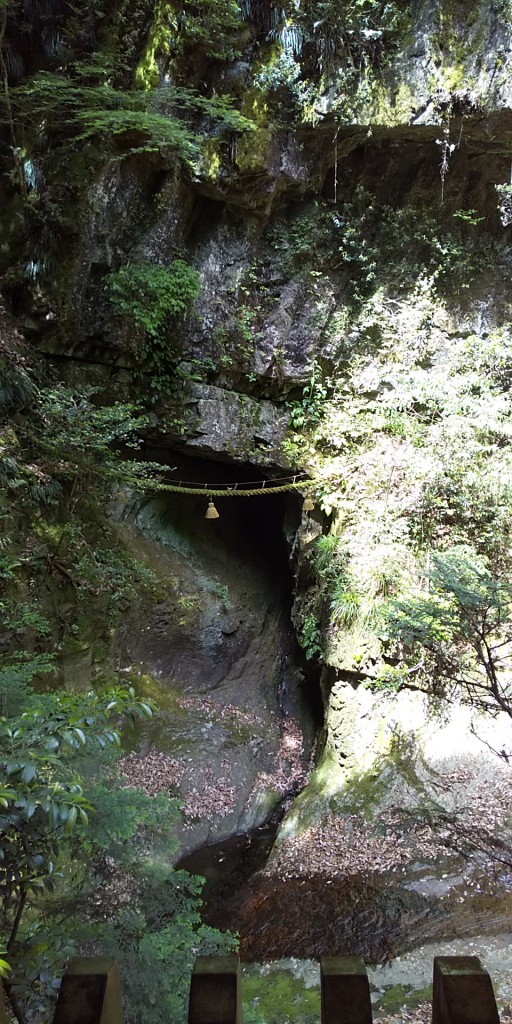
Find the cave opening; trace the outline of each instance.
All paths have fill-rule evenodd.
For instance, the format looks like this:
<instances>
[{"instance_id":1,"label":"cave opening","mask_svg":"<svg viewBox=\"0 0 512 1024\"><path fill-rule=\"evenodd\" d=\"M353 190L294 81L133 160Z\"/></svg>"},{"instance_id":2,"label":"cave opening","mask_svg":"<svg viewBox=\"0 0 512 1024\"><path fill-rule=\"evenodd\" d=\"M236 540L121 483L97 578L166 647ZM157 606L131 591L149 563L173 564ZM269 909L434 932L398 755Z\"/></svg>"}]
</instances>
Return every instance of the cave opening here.
<instances>
[{"instance_id":1,"label":"cave opening","mask_svg":"<svg viewBox=\"0 0 512 1024\"><path fill-rule=\"evenodd\" d=\"M196 805L202 784L221 767L241 804L223 817L187 823L181 835L182 855L177 865L207 878L206 909L207 917L265 864L283 815L305 783L315 741L324 720L318 666L306 660L296 638L291 617L295 584L291 555L302 514L303 495L293 492L242 497L230 490L229 496L214 497L219 519L205 519L210 491L225 485L271 483L271 477L249 464L234 464L154 450L144 453L151 460L173 465L167 481L203 484L198 495L167 492L144 500L135 521L139 528L150 530L161 545L162 557L172 547L182 561L175 560L184 592L193 593L187 572L198 582L199 601L205 607L183 609L183 637L164 606L157 610L157 627L143 630L144 652L139 659L130 637L130 661L142 662L150 649L154 675L182 689L177 699L189 709L197 707L199 717L217 702L241 715L252 714L256 725L247 735L229 733L225 711L221 723L204 722L200 728L189 719L163 718L164 736L153 729L148 744L181 756L188 766L194 760L193 777L184 776L182 796ZM302 774L287 763L286 740L302 734ZM211 580L219 581L229 600L213 614ZM268 781L275 765L279 766L273 782ZM261 715L269 715L263 728Z\"/></svg>"},{"instance_id":2,"label":"cave opening","mask_svg":"<svg viewBox=\"0 0 512 1024\"><path fill-rule=\"evenodd\" d=\"M286 537L294 533L300 521L301 496L293 494L264 494L251 496L237 495L237 485L260 487L266 482L270 487L273 481L252 465L244 463L236 464L186 456L181 453L157 452L151 451L148 458L171 462L173 473L166 474L165 482L171 485L198 485L197 494L170 493L167 508L168 518L181 533L192 540L199 549L208 548L215 551L219 559L251 562L271 568L274 579L289 588L289 563ZM227 487L225 496L214 496L214 503L219 515L218 519L206 520L206 514L211 491Z\"/></svg>"},{"instance_id":3,"label":"cave opening","mask_svg":"<svg viewBox=\"0 0 512 1024\"><path fill-rule=\"evenodd\" d=\"M282 647L283 666L293 664L303 677L301 698L310 718L310 727L306 729L308 745L312 745L318 732L323 726L323 703L320 685L320 669L315 661L307 660L296 638L291 616L296 584L293 568L293 552L296 535L301 521L303 496L300 492L243 496L242 488L252 484L257 488L276 485L284 476L283 470L276 477L250 463L238 463L207 459L165 449L151 448L144 453L146 458L171 466L172 472L165 474L165 482L171 484L199 484L197 495L171 492L160 502L159 518L178 536L183 551L191 557L205 558L219 566L229 566L236 572L265 578L278 595L285 630ZM219 518L206 519L211 491L225 486L230 487L225 496L215 496L214 502ZM241 486L241 493L237 494L236 486Z\"/></svg>"}]
</instances>

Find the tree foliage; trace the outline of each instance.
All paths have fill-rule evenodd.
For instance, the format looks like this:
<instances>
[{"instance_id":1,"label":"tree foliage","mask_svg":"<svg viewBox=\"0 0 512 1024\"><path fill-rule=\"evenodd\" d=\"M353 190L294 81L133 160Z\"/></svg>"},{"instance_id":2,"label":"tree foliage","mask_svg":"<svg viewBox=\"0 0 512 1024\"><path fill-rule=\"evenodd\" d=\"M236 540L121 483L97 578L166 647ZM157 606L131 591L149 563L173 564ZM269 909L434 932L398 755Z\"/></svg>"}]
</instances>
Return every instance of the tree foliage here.
<instances>
[{"instance_id":1,"label":"tree foliage","mask_svg":"<svg viewBox=\"0 0 512 1024\"><path fill-rule=\"evenodd\" d=\"M395 661L391 672L384 672L380 682L419 687L436 696L462 700L487 713L502 711L512 718L512 589L508 580L493 572L488 561L469 549L455 548L433 556L428 590L391 603L387 613L387 626L390 642L398 641L400 646L400 662ZM416 663L411 677L411 662Z\"/></svg>"},{"instance_id":2,"label":"tree foliage","mask_svg":"<svg viewBox=\"0 0 512 1024\"><path fill-rule=\"evenodd\" d=\"M0 870L1 920L11 972L4 985L18 1023L46 1019L57 989L55 984L69 955L78 950L120 958L128 1021L165 1021L182 1016L195 951L212 952L232 947L233 941L201 923L199 898L202 882L168 866L177 846L173 833L177 813L176 802L163 794L151 798L122 784L109 749L121 745L121 724L151 715L152 704L137 698L130 688L103 693L28 695L30 709L15 717L0 720L0 766L5 783L0 789Z\"/></svg>"},{"instance_id":3,"label":"tree foliage","mask_svg":"<svg viewBox=\"0 0 512 1024\"><path fill-rule=\"evenodd\" d=\"M12 1011L20 1024L47 1021L66 959L77 951L119 956L130 1021L184 1018L184 1005L195 951L228 948L233 942L201 924L199 882L170 868L176 849L177 802L164 794L151 798L126 786L115 767L124 722L148 715L152 708L126 688L105 692L99 678L93 693L47 692L48 673L57 672L62 644L82 637L82 620L89 617L107 637L115 616L146 584L148 571L126 556L104 510L117 487L155 486L158 468L137 458L146 419L129 403L102 404L93 388L72 388L45 378L13 330L8 337L6 317L0 353L1 440L0 469L4 485L0 502L0 867L1 928L8 944L7 960L12 968L4 980Z\"/></svg>"},{"instance_id":4,"label":"tree foliage","mask_svg":"<svg viewBox=\"0 0 512 1024\"><path fill-rule=\"evenodd\" d=\"M44 885L52 889L53 862L50 855L58 856L58 838L64 829L69 831L79 821L86 826L91 805L83 794L82 787L71 764L77 752L92 742L101 750L108 744L120 745L119 716L131 719L151 715L151 705L137 699L133 690L118 690L102 695L91 693L81 696L54 694L32 698L33 707L14 718L3 719L0 723L0 762L3 775L7 783L1 794L0 890L4 900L4 911L16 905L26 892Z\"/></svg>"},{"instance_id":5,"label":"tree foliage","mask_svg":"<svg viewBox=\"0 0 512 1024\"><path fill-rule=\"evenodd\" d=\"M89 694L78 697L70 695L42 695L32 698L32 707L18 716L0 719L0 772L4 782L0 790L0 881L2 933L7 936L7 953L15 958L19 933L30 894L42 889L52 892L55 887L54 874L60 860L63 837L74 829L77 824L88 825L92 805L85 795L75 763L77 753L92 741L101 750L109 743L120 744L119 718L151 715L151 705L137 699L132 690L118 690L105 695ZM11 979L6 985L12 1008L19 1020L23 1016L11 988L14 983Z\"/></svg>"},{"instance_id":6,"label":"tree foliage","mask_svg":"<svg viewBox=\"0 0 512 1024\"><path fill-rule=\"evenodd\" d=\"M87 63L80 62L69 65L66 72L42 71L27 81L10 89L10 101L17 120L24 133L27 146L37 147L43 123L45 135L50 132L53 146L60 147L74 145L99 136L126 136L126 144L120 146L121 153L168 151L175 154L189 164L199 157L201 139L192 126L194 117L207 117L219 127L223 126L235 131L247 131L253 127L251 121L238 113L227 96L204 97L189 88L180 88L170 85L148 91L119 89L112 84L113 67L106 59L98 58Z\"/></svg>"}]
</instances>

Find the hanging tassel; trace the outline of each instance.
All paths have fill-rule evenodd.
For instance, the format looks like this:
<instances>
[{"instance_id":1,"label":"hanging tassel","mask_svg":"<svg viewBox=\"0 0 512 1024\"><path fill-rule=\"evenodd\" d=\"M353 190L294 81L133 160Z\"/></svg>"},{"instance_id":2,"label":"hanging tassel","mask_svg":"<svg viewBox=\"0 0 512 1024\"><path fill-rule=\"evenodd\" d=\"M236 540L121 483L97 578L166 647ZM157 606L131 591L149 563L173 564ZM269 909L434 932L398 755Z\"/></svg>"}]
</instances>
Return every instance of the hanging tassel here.
<instances>
[{"instance_id":1,"label":"hanging tassel","mask_svg":"<svg viewBox=\"0 0 512 1024\"><path fill-rule=\"evenodd\" d=\"M206 519L216 519L220 518L219 514L214 504L213 500L209 500L208 507L205 516Z\"/></svg>"},{"instance_id":2,"label":"hanging tassel","mask_svg":"<svg viewBox=\"0 0 512 1024\"><path fill-rule=\"evenodd\" d=\"M308 513L315 509L315 504L312 498L308 495L305 499L303 503L303 511Z\"/></svg>"}]
</instances>

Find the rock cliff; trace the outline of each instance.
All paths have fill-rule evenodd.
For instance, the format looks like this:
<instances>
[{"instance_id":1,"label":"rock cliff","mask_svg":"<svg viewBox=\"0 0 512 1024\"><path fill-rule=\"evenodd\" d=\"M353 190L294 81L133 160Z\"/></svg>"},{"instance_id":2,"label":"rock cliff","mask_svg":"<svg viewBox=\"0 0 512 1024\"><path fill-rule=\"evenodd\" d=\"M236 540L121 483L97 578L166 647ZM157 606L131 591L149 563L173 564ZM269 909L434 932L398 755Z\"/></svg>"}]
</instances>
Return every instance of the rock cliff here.
<instances>
[{"instance_id":1,"label":"rock cliff","mask_svg":"<svg viewBox=\"0 0 512 1024\"><path fill-rule=\"evenodd\" d=\"M191 533L185 498L174 497L166 528L158 524L165 510L148 504L130 519L126 540L154 563L156 543L163 545L164 595L134 635L133 623L117 633L110 655L118 669L135 671L176 703L185 736L193 700L202 701L204 742L192 755L202 771L181 792L198 792L214 761L235 792L225 825L198 824L191 845L259 823L286 787L264 781L260 805L254 788L282 757L293 787L304 767L283 749L282 658L292 658L295 693L283 714L302 726L311 747L304 679L321 684L325 715L319 767L299 806L318 803L318 780L328 769L331 787L319 810L328 814L362 765L345 743L346 702L367 701L367 690L350 689L388 680L398 662L379 610L426 580L432 552L472 546L478 555L505 564L511 469L508 395L511 358L512 91L510 12L507 0L343 4L314 2L278 8L266 3L205 3L125 5L91 19L87 40L70 33L70 57L43 46L42 24L33 25L31 58L13 23L6 23L11 65L4 75L17 127L4 126L21 184L4 179L1 188L6 213L5 290L19 324L37 351L65 382L86 381L96 387L101 401L121 397L142 403L149 415L144 444L165 464L180 463L212 488L223 465L228 483L306 474L316 479L316 508L308 518L299 503L255 505L267 522L264 537L284 533L289 567L283 554L260 577L240 501L229 524L243 542L243 558L232 565L225 535L209 553L196 522ZM151 268L175 269L178 260L193 270L197 285L153 325L146 319L159 300ZM149 290L134 282L116 303L121 270L142 267ZM35 91L47 127L27 115L27 98L45 73L47 93ZM304 655L282 651L291 621ZM310 820L310 809L285 821L285 835ZM88 108L104 89L106 119ZM211 692L229 717L209 718ZM84 71L84 54L104 60Z\"/></svg>"}]
</instances>

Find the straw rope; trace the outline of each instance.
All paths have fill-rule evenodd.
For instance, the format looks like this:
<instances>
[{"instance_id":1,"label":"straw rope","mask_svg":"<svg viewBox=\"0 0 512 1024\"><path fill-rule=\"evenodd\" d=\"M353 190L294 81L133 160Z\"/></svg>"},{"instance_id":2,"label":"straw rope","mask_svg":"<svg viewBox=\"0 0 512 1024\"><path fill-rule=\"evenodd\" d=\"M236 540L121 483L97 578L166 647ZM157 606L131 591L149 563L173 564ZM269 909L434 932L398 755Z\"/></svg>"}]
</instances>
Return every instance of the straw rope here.
<instances>
[{"instance_id":1,"label":"straw rope","mask_svg":"<svg viewBox=\"0 0 512 1024\"><path fill-rule=\"evenodd\" d=\"M293 490L302 490L319 486L319 482L311 479L303 480L275 486L270 485L257 488L244 489L240 489L236 486L226 487L225 489L211 488L208 484L191 487L178 484L162 484L159 489L176 493L193 494L202 494L207 497L234 497L253 496L282 493Z\"/></svg>"}]
</instances>

